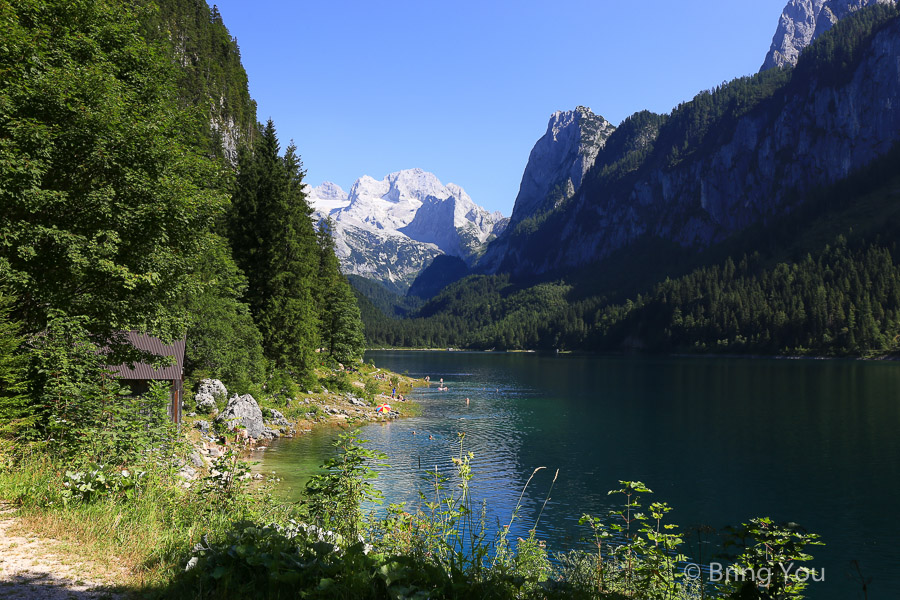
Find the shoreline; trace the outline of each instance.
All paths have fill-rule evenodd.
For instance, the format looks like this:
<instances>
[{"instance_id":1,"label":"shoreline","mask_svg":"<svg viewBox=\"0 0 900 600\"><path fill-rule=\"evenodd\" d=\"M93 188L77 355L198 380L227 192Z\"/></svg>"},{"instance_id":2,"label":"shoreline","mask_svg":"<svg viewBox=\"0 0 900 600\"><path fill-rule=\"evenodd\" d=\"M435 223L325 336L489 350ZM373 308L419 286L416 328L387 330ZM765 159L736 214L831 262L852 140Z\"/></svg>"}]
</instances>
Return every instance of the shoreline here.
<instances>
[{"instance_id":1,"label":"shoreline","mask_svg":"<svg viewBox=\"0 0 900 600\"><path fill-rule=\"evenodd\" d=\"M421 404L405 397L412 389L429 386L429 382L364 363L357 368L347 369L320 370L317 374L321 391L306 390L285 401L272 396L262 396L256 401L264 416L264 423L277 433L274 438L242 438L239 431L217 432L213 424L218 411L211 414L188 413L182 421L182 434L192 447L191 458L182 470L184 480L191 482L201 477L212 468L214 460L225 455L229 449L235 450L242 459L261 459L260 454L274 441L295 439L321 428L334 427L347 428L368 423L390 421L420 414ZM388 414L379 414L375 412L377 406L384 402L392 408ZM390 397L393 390L404 400ZM204 422L208 427L204 430L199 425ZM337 389L327 389L326 384Z\"/></svg>"},{"instance_id":2,"label":"shoreline","mask_svg":"<svg viewBox=\"0 0 900 600\"><path fill-rule=\"evenodd\" d=\"M737 359L770 360L795 360L840 361L891 362L900 361L900 353L879 355L871 357L859 356L803 355L742 354L722 353L661 353L657 354L634 352L596 352L576 350L567 350L556 352L547 352L533 349L517 350L486 350L455 348L451 349L443 348L414 348L399 347L395 348L369 348L366 352L427 352L489 354L532 354L548 357L558 356L609 357L678 358L714 358Z\"/></svg>"}]
</instances>

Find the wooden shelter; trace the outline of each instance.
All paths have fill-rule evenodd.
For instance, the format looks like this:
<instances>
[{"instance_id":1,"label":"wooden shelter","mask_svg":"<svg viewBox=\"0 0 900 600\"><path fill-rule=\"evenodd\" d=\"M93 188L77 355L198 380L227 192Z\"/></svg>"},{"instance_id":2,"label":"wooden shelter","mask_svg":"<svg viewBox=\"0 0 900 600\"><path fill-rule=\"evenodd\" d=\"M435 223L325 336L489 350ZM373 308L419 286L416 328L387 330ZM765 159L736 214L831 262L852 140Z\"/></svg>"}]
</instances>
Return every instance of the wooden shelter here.
<instances>
[{"instance_id":1,"label":"wooden shelter","mask_svg":"<svg viewBox=\"0 0 900 600\"><path fill-rule=\"evenodd\" d=\"M116 373L119 379L137 395L148 391L151 382L168 382L171 386L171 393L167 412L171 420L175 423L180 423L182 418L182 402L184 383L184 360L186 339L177 340L172 344L164 344L159 338L134 331L126 333L129 343L137 349L161 357L174 357L174 362L171 366L161 367L155 367L146 363L123 364L109 367L112 372Z\"/></svg>"}]
</instances>

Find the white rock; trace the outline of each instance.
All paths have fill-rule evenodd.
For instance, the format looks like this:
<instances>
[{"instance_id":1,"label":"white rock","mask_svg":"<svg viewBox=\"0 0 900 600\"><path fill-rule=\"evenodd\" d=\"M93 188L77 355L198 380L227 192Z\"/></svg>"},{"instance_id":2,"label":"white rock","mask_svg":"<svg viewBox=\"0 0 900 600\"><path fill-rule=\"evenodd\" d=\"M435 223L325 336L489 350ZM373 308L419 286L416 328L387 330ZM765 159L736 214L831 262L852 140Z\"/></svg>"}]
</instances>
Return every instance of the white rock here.
<instances>
[{"instance_id":1,"label":"white rock","mask_svg":"<svg viewBox=\"0 0 900 600\"><path fill-rule=\"evenodd\" d=\"M197 394L208 394L214 398L227 398L227 390L224 384L220 380L214 379L202 379L199 385Z\"/></svg>"},{"instance_id":2,"label":"white rock","mask_svg":"<svg viewBox=\"0 0 900 600\"><path fill-rule=\"evenodd\" d=\"M796 64L801 51L820 35L830 29L839 20L859 9L869 5L893 3L893 0L789 0L781 16L770 49L762 66L761 71L776 67L792 66Z\"/></svg>"},{"instance_id":3,"label":"white rock","mask_svg":"<svg viewBox=\"0 0 900 600\"><path fill-rule=\"evenodd\" d=\"M435 175L419 168L393 172L380 181L368 176L359 177L346 195L336 184L326 182L316 188L307 189L308 199L320 220L330 216L335 225L334 235L336 251L344 272L382 281L397 291L405 292L416 276L439 254L458 256L471 263L482 251L486 243L502 231L508 221L498 212L490 213L474 203L462 188L454 183L443 185Z\"/></svg>"}]
</instances>

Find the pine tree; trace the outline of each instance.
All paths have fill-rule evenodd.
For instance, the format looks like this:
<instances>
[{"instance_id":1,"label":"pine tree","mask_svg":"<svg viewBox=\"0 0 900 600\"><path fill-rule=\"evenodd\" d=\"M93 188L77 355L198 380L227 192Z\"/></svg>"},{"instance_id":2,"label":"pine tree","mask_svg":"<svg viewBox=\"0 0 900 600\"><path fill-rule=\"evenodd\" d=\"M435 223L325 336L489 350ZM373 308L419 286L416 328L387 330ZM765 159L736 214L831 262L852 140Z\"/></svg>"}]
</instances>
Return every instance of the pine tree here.
<instances>
[{"instance_id":1,"label":"pine tree","mask_svg":"<svg viewBox=\"0 0 900 600\"><path fill-rule=\"evenodd\" d=\"M318 231L319 261L318 294L321 309L320 334L323 346L329 356L342 363L350 363L360 360L365 347L360 311L353 289L340 271L331 233L333 225L329 219L320 224Z\"/></svg>"},{"instance_id":2,"label":"pine tree","mask_svg":"<svg viewBox=\"0 0 900 600\"><path fill-rule=\"evenodd\" d=\"M302 188L304 172L294 144L289 145L283 156L279 156L280 148L273 122L269 120L257 140L252 153L243 153L240 160L240 170L230 216L231 241L235 260L248 277L247 302L263 337L264 352L278 367L297 371L298 377L309 377L314 365L314 353L318 340L318 318L314 300L318 251L315 232L311 217L312 212Z\"/></svg>"}]
</instances>

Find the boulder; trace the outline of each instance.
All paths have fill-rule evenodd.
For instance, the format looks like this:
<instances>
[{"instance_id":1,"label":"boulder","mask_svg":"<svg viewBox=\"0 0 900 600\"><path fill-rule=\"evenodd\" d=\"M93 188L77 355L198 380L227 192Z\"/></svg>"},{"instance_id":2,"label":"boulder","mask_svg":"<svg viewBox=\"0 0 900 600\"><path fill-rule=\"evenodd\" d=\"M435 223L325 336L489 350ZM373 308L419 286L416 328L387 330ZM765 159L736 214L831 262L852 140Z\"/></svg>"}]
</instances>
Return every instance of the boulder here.
<instances>
[{"instance_id":1,"label":"boulder","mask_svg":"<svg viewBox=\"0 0 900 600\"><path fill-rule=\"evenodd\" d=\"M263 436L263 434L271 431L265 427L261 410L255 399L249 393L239 396L235 394L229 400L224 410L216 418L216 422L225 422L230 431L236 429L240 426L244 427L248 436L257 439Z\"/></svg>"},{"instance_id":2,"label":"boulder","mask_svg":"<svg viewBox=\"0 0 900 600\"><path fill-rule=\"evenodd\" d=\"M211 395L207 393L197 393L195 396L195 401L197 405L197 411L202 414L211 414L217 411L217 406L215 398Z\"/></svg>"},{"instance_id":3,"label":"boulder","mask_svg":"<svg viewBox=\"0 0 900 600\"><path fill-rule=\"evenodd\" d=\"M220 380L214 379L202 379L198 389L198 394L208 394L217 399L221 398L223 399L227 397L227 390L224 384Z\"/></svg>"},{"instance_id":4,"label":"boulder","mask_svg":"<svg viewBox=\"0 0 900 600\"><path fill-rule=\"evenodd\" d=\"M267 417L270 423L280 426L290 426L290 422L286 418L281 412L275 409L266 409Z\"/></svg>"},{"instance_id":5,"label":"boulder","mask_svg":"<svg viewBox=\"0 0 900 600\"><path fill-rule=\"evenodd\" d=\"M203 468L205 464L201 455L199 451L195 451L189 455L189 459L194 467L198 469Z\"/></svg>"}]
</instances>

